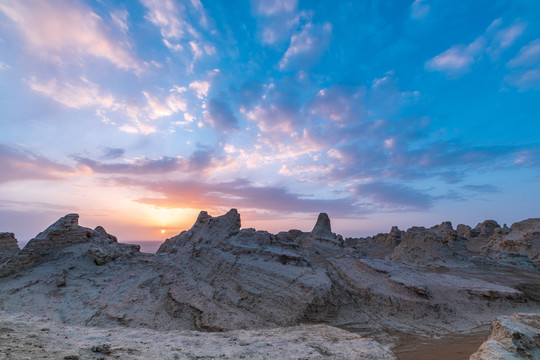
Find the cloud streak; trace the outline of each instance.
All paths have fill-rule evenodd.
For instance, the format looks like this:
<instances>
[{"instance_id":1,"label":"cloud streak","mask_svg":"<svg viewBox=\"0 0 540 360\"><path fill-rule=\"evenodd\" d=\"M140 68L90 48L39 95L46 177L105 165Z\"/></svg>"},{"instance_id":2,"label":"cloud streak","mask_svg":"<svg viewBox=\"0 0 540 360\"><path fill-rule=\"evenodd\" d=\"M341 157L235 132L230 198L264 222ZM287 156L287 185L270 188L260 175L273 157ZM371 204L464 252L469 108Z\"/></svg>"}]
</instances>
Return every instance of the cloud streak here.
<instances>
[{"instance_id":1,"label":"cloud streak","mask_svg":"<svg viewBox=\"0 0 540 360\"><path fill-rule=\"evenodd\" d=\"M229 208L234 207L241 209L258 209L281 213L314 213L325 211L334 213L338 216L345 217L357 215L364 212L358 207L353 205L354 200L350 198L328 199L321 199L290 192L286 188L275 186L255 186L249 181L245 179L238 179L228 182L209 183L198 181L176 181L172 180L154 181L147 181L128 178L112 178L107 181L123 186L137 186L160 194L160 197L147 197L136 199L137 202L165 208L192 208L197 209L223 207Z\"/></svg>"}]
</instances>

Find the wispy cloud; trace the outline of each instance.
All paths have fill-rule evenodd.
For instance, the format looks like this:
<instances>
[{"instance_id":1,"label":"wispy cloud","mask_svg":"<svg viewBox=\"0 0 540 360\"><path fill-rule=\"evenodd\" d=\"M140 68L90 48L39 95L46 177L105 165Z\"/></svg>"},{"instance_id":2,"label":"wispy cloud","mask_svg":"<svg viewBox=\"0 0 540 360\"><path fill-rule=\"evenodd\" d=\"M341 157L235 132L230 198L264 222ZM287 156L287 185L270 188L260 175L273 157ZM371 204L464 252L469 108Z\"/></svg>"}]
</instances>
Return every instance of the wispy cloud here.
<instances>
[{"instance_id":1,"label":"wispy cloud","mask_svg":"<svg viewBox=\"0 0 540 360\"><path fill-rule=\"evenodd\" d=\"M528 67L533 66L540 65L540 39L535 39L525 46L521 48L517 56L508 62L508 66L512 68L517 67Z\"/></svg>"},{"instance_id":2,"label":"wispy cloud","mask_svg":"<svg viewBox=\"0 0 540 360\"><path fill-rule=\"evenodd\" d=\"M506 64L512 70L505 78L506 82L516 87L521 90L526 90L534 88L540 88L540 39L535 39L525 46L521 48L517 55Z\"/></svg>"},{"instance_id":3,"label":"wispy cloud","mask_svg":"<svg viewBox=\"0 0 540 360\"><path fill-rule=\"evenodd\" d=\"M77 1L65 1L61 0L43 1L35 0L23 1L1 0L0 5L0 10L15 23L27 42L29 51L36 53L42 57L63 65L68 60L76 63L84 60L85 55L108 60L118 68L139 73L145 68L142 64L131 52L130 45L125 41L119 40L103 20L87 6Z\"/></svg>"},{"instance_id":4,"label":"wispy cloud","mask_svg":"<svg viewBox=\"0 0 540 360\"><path fill-rule=\"evenodd\" d=\"M285 12L286 13L292 12L296 9L298 1L296 0L252 0L252 5L256 14L263 14L267 16L273 15Z\"/></svg>"},{"instance_id":5,"label":"wispy cloud","mask_svg":"<svg viewBox=\"0 0 540 360\"><path fill-rule=\"evenodd\" d=\"M116 108L118 107L116 100L113 95L102 91L98 86L82 76L79 80L79 83L62 82L53 78L46 82L40 82L34 76L27 81L31 89L66 106L77 109L94 106L107 109Z\"/></svg>"},{"instance_id":6,"label":"wispy cloud","mask_svg":"<svg viewBox=\"0 0 540 360\"><path fill-rule=\"evenodd\" d=\"M184 27L183 22L180 18L180 12L177 6L177 3L171 0L141 0L142 4L148 9L147 18L150 22L160 29L161 34L164 39L180 39L184 33Z\"/></svg>"},{"instance_id":7,"label":"wispy cloud","mask_svg":"<svg viewBox=\"0 0 540 360\"><path fill-rule=\"evenodd\" d=\"M310 23L308 23L303 26L301 31L297 34L293 35L291 38L289 47L280 61L279 65L281 69L302 69L310 66L316 63L326 48L330 40L332 31L332 26L329 22L322 25L317 25Z\"/></svg>"},{"instance_id":8,"label":"wispy cloud","mask_svg":"<svg viewBox=\"0 0 540 360\"><path fill-rule=\"evenodd\" d=\"M206 55L210 56L215 54L216 50L215 46L205 39L200 30L206 30L209 26L209 19L205 11L203 4L198 0L194 0L182 3L171 0L140 0L147 10L146 19L160 29L162 40L166 47L175 52L181 52L188 48L191 52L192 58L191 63L188 67L188 72L193 72L195 63L199 59ZM199 19L198 25L192 20L196 15Z\"/></svg>"},{"instance_id":9,"label":"wispy cloud","mask_svg":"<svg viewBox=\"0 0 540 360\"><path fill-rule=\"evenodd\" d=\"M429 0L415 0L411 5L411 17L416 20L420 20L425 18L428 16L430 9L430 5Z\"/></svg>"},{"instance_id":10,"label":"wispy cloud","mask_svg":"<svg viewBox=\"0 0 540 360\"><path fill-rule=\"evenodd\" d=\"M264 44L274 45L282 43L289 40L292 33L300 24L310 18L310 14L303 11L297 11L297 0L252 0L252 6L253 12L257 17L258 22L260 29L260 38Z\"/></svg>"},{"instance_id":11,"label":"wispy cloud","mask_svg":"<svg viewBox=\"0 0 540 360\"><path fill-rule=\"evenodd\" d=\"M187 89L179 86L173 86L167 94L156 95L146 91L141 92L144 99L134 103L123 99L118 99L110 93L102 89L97 85L82 77L76 82L61 81L54 78L44 82L38 80L33 76L27 81L31 89L61 104L74 109L91 108L96 109L96 116L106 123L113 125L122 121L118 128L124 132L148 134L155 132L154 121L181 112L186 112L187 104L184 94ZM106 114L110 112L115 114L118 121L111 121Z\"/></svg>"},{"instance_id":12,"label":"wispy cloud","mask_svg":"<svg viewBox=\"0 0 540 360\"><path fill-rule=\"evenodd\" d=\"M467 72L474 61L476 61L478 56L481 55L485 45L485 41L482 37L477 39L468 45L456 45L436 56L427 62L426 63L426 69L432 71L439 71L454 75Z\"/></svg>"},{"instance_id":13,"label":"wispy cloud","mask_svg":"<svg viewBox=\"0 0 540 360\"><path fill-rule=\"evenodd\" d=\"M402 184L379 181L372 182L356 185L352 190L354 194L360 197L369 199L379 210L384 209L395 211L398 210L402 211L421 210L426 210L432 207L433 203L433 197L424 191L420 191L408 186Z\"/></svg>"},{"instance_id":14,"label":"wispy cloud","mask_svg":"<svg viewBox=\"0 0 540 360\"><path fill-rule=\"evenodd\" d=\"M208 171L212 171L225 166L232 160L227 157L215 157L213 151L209 150L197 150L189 158L177 157L170 157L166 156L155 159L144 158L126 159L122 162L109 163L91 159L86 157L78 156L74 156L78 167L82 167L89 168L93 173L112 174L121 174L144 175L161 174L178 172L187 173L199 173ZM109 149L106 153L106 157L101 158L105 160L118 158L124 154L123 149Z\"/></svg>"}]
</instances>

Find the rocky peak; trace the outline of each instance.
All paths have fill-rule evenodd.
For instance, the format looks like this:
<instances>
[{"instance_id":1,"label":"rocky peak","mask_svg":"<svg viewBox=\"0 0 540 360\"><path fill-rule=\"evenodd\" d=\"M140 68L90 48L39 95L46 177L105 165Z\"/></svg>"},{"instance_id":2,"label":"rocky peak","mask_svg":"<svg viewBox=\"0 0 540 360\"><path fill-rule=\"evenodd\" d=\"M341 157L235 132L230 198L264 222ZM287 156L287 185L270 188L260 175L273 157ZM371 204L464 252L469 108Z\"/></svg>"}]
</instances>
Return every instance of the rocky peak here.
<instances>
[{"instance_id":1,"label":"rocky peak","mask_svg":"<svg viewBox=\"0 0 540 360\"><path fill-rule=\"evenodd\" d=\"M325 236L332 235L330 219L326 213L320 213L318 217L317 221L312 231L311 232L312 235L317 236Z\"/></svg>"},{"instance_id":2,"label":"rocky peak","mask_svg":"<svg viewBox=\"0 0 540 360\"><path fill-rule=\"evenodd\" d=\"M442 239L443 243L447 243L446 242L455 240L457 236L457 232L454 230L452 225L450 221L446 221L431 228L435 230L436 234Z\"/></svg>"},{"instance_id":3,"label":"rocky peak","mask_svg":"<svg viewBox=\"0 0 540 360\"><path fill-rule=\"evenodd\" d=\"M391 230L389 234L391 237L396 238L400 238L402 234L402 231L396 226L392 226Z\"/></svg>"},{"instance_id":4,"label":"rocky peak","mask_svg":"<svg viewBox=\"0 0 540 360\"><path fill-rule=\"evenodd\" d=\"M241 227L241 220L240 215L237 210L233 208L225 214L217 217L212 217L205 211L200 212L194 225L188 231L184 231L176 236L166 240L160 247L156 253L176 252L178 247L182 247L188 245L195 247L216 245L222 241L231 237L239 232Z\"/></svg>"}]
</instances>

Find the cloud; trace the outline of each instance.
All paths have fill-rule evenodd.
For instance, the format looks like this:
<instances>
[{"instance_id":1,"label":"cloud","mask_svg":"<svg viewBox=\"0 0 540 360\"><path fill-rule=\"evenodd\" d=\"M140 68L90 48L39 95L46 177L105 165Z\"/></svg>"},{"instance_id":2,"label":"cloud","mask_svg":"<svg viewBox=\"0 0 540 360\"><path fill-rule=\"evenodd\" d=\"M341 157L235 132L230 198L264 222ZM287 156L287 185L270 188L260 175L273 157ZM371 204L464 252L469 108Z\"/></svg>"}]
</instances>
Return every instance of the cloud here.
<instances>
[{"instance_id":1,"label":"cloud","mask_svg":"<svg viewBox=\"0 0 540 360\"><path fill-rule=\"evenodd\" d=\"M189 173L199 173L209 171L213 171L227 165L232 159L226 158L215 158L213 152L209 150L196 150L189 158L164 156L157 159L142 158L130 160L126 160L125 162L109 163L97 161L86 157L78 156L74 156L78 167L85 167L91 169L93 173L112 174L120 174L143 175L161 174L178 172ZM118 150L123 154L123 149L111 149L114 156L106 159L114 159L120 157Z\"/></svg>"},{"instance_id":2,"label":"cloud","mask_svg":"<svg viewBox=\"0 0 540 360\"><path fill-rule=\"evenodd\" d=\"M483 34L471 43L467 45L455 45L429 60L425 64L426 70L444 72L448 75L453 76L458 76L469 71L474 63L479 61L484 53L488 54L492 61L497 61L503 52L514 44L517 39L523 34L527 24L521 22L517 22L505 28L501 28L503 21L500 19L495 19L490 25Z\"/></svg>"},{"instance_id":3,"label":"cloud","mask_svg":"<svg viewBox=\"0 0 540 360\"><path fill-rule=\"evenodd\" d=\"M6 70L10 69L10 66L2 62L0 62L0 70Z\"/></svg>"},{"instance_id":4,"label":"cloud","mask_svg":"<svg viewBox=\"0 0 540 360\"><path fill-rule=\"evenodd\" d=\"M125 150L120 148L112 148L108 147L103 150L103 154L100 158L100 159L109 160L115 159L123 156L125 152Z\"/></svg>"},{"instance_id":5,"label":"cloud","mask_svg":"<svg viewBox=\"0 0 540 360\"><path fill-rule=\"evenodd\" d=\"M298 1L296 0L252 0L252 6L256 14L262 14L268 16L275 15L281 13L285 13L294 11L296 9Z\"/></svg>"},{"instance_id":6,"label":"cloud","mask_svg":"<svg viewBox=\"0 0 540 360\"><path fill-rule=\"evenodd\" d=\"M405 185L379 181L376 181L357 185L352 189L354 194L360 197L369 199L375 205L379 208L387 208L390 210L410 211L415 210L427 210L433 206L433 197L426 193Z\"/></svg>"},{"instance_id":7,"label":"cloud","mask_svg":"<svg viewBox=\"0 0 540 360\"><path fill-rule=\"evenodd\" d=\"M223 132L229 132L238 129L238 121L236 117L227 103L217 99L210 99L207 104L207 110L204 111L204 115L206 123L207 123L215 129L219 130Z\"/></svg>"},{"instance_id":8,"label":"cloud","mask_svg":"<svg viewBox=\"0 0 540 360\"><path fill-rule=\"evenodd\" d=\"M484 184L482 185L465 185L461 187L463 189L470 192L481 193L495 193L500 192L499 188L493 185L489 184Z\"/></svg>"},{"instance_id":9,"label":"cloud","mask_svg":"<svg viewBox=\"0 0 540 360\"><path fill-rule=\"evenodd\" d=\"M187 103L182 95L186 90L186 88L178 87L176 86L169 90L170 95L165 98L166 99L161 99L157 96L155 96L143 90L143 94L147 101L147 109L148 115L150 119L158 119L158 118L170 116L181 111L184 112L187 110Z\"/></svg>"},{"instance_id":10,"label":"cloud","mask_svg":"<svg viewBox=\"0 0 540 360\"><path fill-rule=\"evenodd\" d=\"M199 99L203 99L207 97L210 87L210 83L206 81L199 80L195 80L197 81L194 81L189 84L189 88L194 90L196 92L197 96Z\"/></svg>"},{"instance_id":11,"label":"cloud","mask_svg":"<svg viewBox=\"0 0 540 360\"><path fill-rule=\"evenodd\" d=\"M357 120L362 117L363 113L362 109L363 105L364 93L360 88L335 85L329 88L321 89L309 105L309 113L314 116L330 119L335 122L351 122Z\"/></svg>"},{"instance_id":12,"label":"cloud","mask_svg":"<svg viewBox=\"0 0 540 360\"><path fill-rule=\"evenodd\" d=\"M129 121L119 126L121 132L149 134L157 131L152 121L173 115L187 110L187 102L183 95L187 89L183 87L173 86L165 97L152 94L147 91L142 92L145 101L129 103L125 100L116 98L111 94L99 88L100 87L81 76L79 83L63 81L53 78L46 82L40 82L33 76L27 81L31 89L59 103L74 109L95 108L97 116L104 122L111 125L117 124L107 116L108 111L114 113L116 117Z\"/></svg>"},{"instance_id":13,"label":"cloud","mask_svg":"<svg viewBox=\"0 0 540 360\"><path fill-rule=\"evenodd\" d=\"M513 45L518 38L523 34L526 28L526 23L518 22L510 26L500 29L502 23L502 19L495 19L486 31L486 36L491 39L489 44L486 49L486 51L491 58L495 60L501 55L501 53Z\"/></svg>"},{"instance_id":14,"label":"cloud","mask_svg":"<svg viewBox=\"0 0 540 360\"><path fill-rule=\"evenodd\" d=\"M329 22L322 25L315 25L311 23L308 23L303 26L300 32L292 36L291 38L289 47L282 58L279 63L280 69L302 69L314 65L322 54L330 41L332 30L332 26Z\"/></svg>"},{"instance_id":15,"label":"cloud","mask_svg":"<svg viewBox=\"0 0 540 360\"><path fill-rule=\"evenodd\" d=\"M80 83L76 84L67 82L62 82L56 79L52 79L44 83L38 81L35 77L31 77L28 82L31 89L66 106L77 109L94 106L107 109L117 108L116 100L113 95L105 93L95 84L83 77L80 78Z\"/></svg>"},{"instance_id":16,"label":"cloud","mask_svg":"<svg viewBox=\"0 0 540 360\"><path fill-rule=\"evenodd\" d=\"M142 4L147 8L148 12L146 18L153 24L160 29L161 34L164 39L180 39L184 33L182 21L179 16L179 10L177 7L175 2L171 0L141 0Z\"/></svg>"},{"instance_id":17,"label":"cloud","mask_svg":"<svg viewBox=\"0 0 540 360\"><path fill-rule=\"evenodd\" d=\"M535 39L525 46L521 48L517 55L507 63L507 67L511 69L511 72L505 77L505 81L511 85L523 91L531 89L536 89L540 88L540 39Z\"/></svg>"},{"instance_id":18,"label":"cloud","mask_svg":"<svg viewBox=\"0 0 540 360\"><path fill-rule=\"evenodd\" d=\"M415 0L411 5L411 17L416 20L420 20L426 18L429 13L430 9L430 7L429 0Z\"/></svg>"},{"instance_id":19,"label":"cloud","mask_svg":"<svg viewBox=\"0 0 540 360\"><path fill-rule=\"evenodd\" d=\"M334 213L336 216L347 217L365 213L360 207L354 205L352 198L348 197L335 199L319 199L309 195L304 195L291 192L284 187L274 186L255 186L247 179L239 179L229 182L208 183L201 181L180 181L170 180L150 181L127 178L112 178L107 181L122 186L137 186L161 194L161 197L147 197L136 199L137 202L165 208L193 208L197 209L222 207L244 209L259 209L282 213L317 213L323 211Z\"/></svg>"},{"instance_id":20,"label":"cloud","mask_svg":"<svg viewBox=\"0 0 540 360\"><path fill-rule=\"evenodd\" d=\"M87 56L91 56L108 60L118 68L139 73L145 68L131 53L128 42L118 40L100 17L79 1L52 0L48 1L30 0L26 1L8 0L1 0L0 5L0 10L17 25L29 46L30 51L36 53L44 58L57 63L63 64L68 59L75 62L79 62Z\"/></svg>"},{"instance_id":21,"label":"cloud","mask_svg":"<svg viewBox=\"0 0 540 360\"><path fill-rule=\"evenodd\" d=\"M297 113L296 109L294 107L283 104L270 104L266 106L259 105L255 107L247 113L247 118L256 123L260 130L260 131L268 133L290 133L296 131Z\"/></svg>"},{"instance_id":22,"label":"cloud","mask_svg":"<svg viewBox=\"0 0 540 360\"><path fill-rule=\"evenodd\" d=\"M505 76L504 80L509 84L517 88L522 91L525 91L531 89L536 89L540 88L540 67L532 69L514 71L506 76Z\"/></svg>"},{"instance_id":23,"label":"cloud","mask_svg":"<svg viewBox=\"0 0 540 360\"><path fill-rule=\"evenodd\" d=\"M34 180L49 180L60 181L64 180L67 175L74 174L75 170L68 166L54 162L44 157L27 150L10 146L4 144L0 144L0 167L3 171L0 171L0 184L13 181Z\"/></svg>"},{"instance_id":24,"label":"cloud","mask_svg":"<svg viewBox=\"0 0 540 360\"><path fill-rule=\"evenodd\" d=\"M110 15L111 19L116 26L124 33L126 33L129 29L128 21L129 15L128 11L124 8L123 9L117 10L110 13Z\"/></svg>"},{"instance_id":25,"label":"cloud","mask_svg":"<svg viewBox=\"0 0 540 360\"><path fill-rule=\"evenodd\" d=\"M252 11L257 17L257 21L259 29L259 36L264 44L273 45L279 45L289 40L292 32L295 31L300 24L307 21L311 18L311 12L297 11L297 0L252 0Z\"/></svg>"},{"instance_id":26,"label":"cloud","mask_svg":"<svg viewBox=\"0 0 540 360\"><path fill-rule=\"evenodd\" d=\"M428 71L439 71L454 75L466 72L469 70L473 62L477 60L477 57L481 55L486 41L481 37L480 37L468 45L458 45L454 46L426 62L425 66Z\"/></svg>"},{"instance_id":27,"label":"cloud","mask_svg":"<svg viewBox=\"0 0 540 360\"><path fill-rule=\"evenodd\" d=\"M210 55L215 54L216 50L214 46L206 42L202 41L202 35L195 27L196 25L190 20L195 17L199 17L199 24L203 30L209 28L209 19L200 0L193 0L184 3L171 0L140 0L147 10L145 18L159 29L161 34L163 43L172 51L179 52L189 45L193 55L193 62L205 54ZM193 63L189 67L191 72L193 69Z\"/></svg>"},{"instance_id":28,"label":"cloud","mask_svg":"<svg viewBox=\"0 0 540 360\"><path fill-rule=\"evenodd\" d=\"M533 66L540 65L540 39L535 39L525 46L521 48L517 56L510 60L507 65L511 68L520 67L529 67Z\"/></svg>"}]
</instances>

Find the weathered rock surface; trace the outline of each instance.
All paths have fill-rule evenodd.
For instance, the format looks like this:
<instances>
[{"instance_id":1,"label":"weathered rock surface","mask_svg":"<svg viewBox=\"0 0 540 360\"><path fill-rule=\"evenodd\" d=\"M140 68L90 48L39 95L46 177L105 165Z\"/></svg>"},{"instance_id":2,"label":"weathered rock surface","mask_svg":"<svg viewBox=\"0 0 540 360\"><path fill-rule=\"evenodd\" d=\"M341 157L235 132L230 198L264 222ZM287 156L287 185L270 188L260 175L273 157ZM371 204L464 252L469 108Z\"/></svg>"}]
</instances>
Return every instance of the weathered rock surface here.
<instances>
[{"instance_id":1,"label":"weathered rock surface","mask_svg":"<svg viewBox=\"0 0 540 360\"><path fill-rule=\"evenodd\" d=\"M528 219L515 223L508 229L500 231L495 231L492 235L488 244L484 249L487 253L494 253L503 255L518 256L523 256L527 258L540 268L540 218Z\"/></svg>"},{"instance_id":2,"label":"weathered rock surface","mask_svg":"<svg viewBox=\"0 0 540 360\"><path fill-rule=\"evenodd\" d=\"M459 237L450 222L444 222L429 229L422 227L412 227L406 231L401 242L394 249L390 258L393 261L410 264L417 264L422 265L453 262L465 259L463 256L466 252L465 238Z\"/></svg>"},{"instance_id":3,"label":"weathered rock surface","mask_svg":"<svg viewBox=\"0 0 540 360\"><path fill-rule=\"evenodd\" d=\"M344 240L332 231L328 216L321 213L311 233L295 230L274 234L249 228L241 229L240 215L234 209L216 218L202 211L192 228L164 241L157 254L138 253L138 246L119 243L101 227L92 230L78 225L78 216L69 214L41 233L13 258L0 265L0 310L48 315L52 320L72 325L141 327L164 330L224 331L292 326L300 324L321 323L362 332L396 331L417 333L432 336L457 331L467 331L488 324L494 317L524 311L540 311L540 270L533 266L523 267L521 263L501 262L489 252L472 251L465 245L480 236L466 237L467 228L460 227L461 236L448 221L431 228L414 227L402 232L395 226L389 233L370 238ZM533 225L520 224L504 236L520 232L534 236ZM501 235L503 228L495 228L488 239ZM488 235L488 223L477 231Z\"/></svg>"},{"instance_id":4,"label":"weathered rock surface","mask_svg":"<svg viewBox=\"0 0 540 360\"><path fill-rule=\"evenodd\" d=\"M6 259L10 258L16 254L20 250L16 239L14 234L10 232L0 232L0 264L6 260Z\"/></svg>"},{"instance_id":5,"label":"weathered rock surface","mask_svg":"<svg viewBox=\"0 0 540 360\"><path fill-rule=\"evenodd\" d=\"M108 234L103 227L99 226L94 230L79 226L78 223L79 216L76 214L68 214L57 221L28 242L26 246L14 256L10 257L7 261L0 265L0 278L12 275L20 271L34 267L44 262L51 260L63 252L59 250L76 245L83 244L89 245L88 254L97 263L103 263L109 260L113 260L122 254L131 255L139 250L138 245L119 244L115 236Z\"/></svg>"},{"instance_id":6,"label":"weathered rock surface","mask_svg":"<svg viewBox=\"0 0 540 360\"><path fill-rule=\"evenodd\" d=\"M540 313L518 313L510 316L502 316L493 320L493 330L488 340L481 345L477 352L470 356L470 360L492 360L523 359L540 359Z\"/></svg>"},{"instance_id":7,"label":"weathered rock surface","mask_svg":"<svg viewBox=\"0 0 540 360\"><path fill-rule=\"evenodd\" d=\"M19 247L16 239L14 233L6 232L0 232L0 252L6 252L19 251L20 249Z\"/></svg>"}]
</instances>

